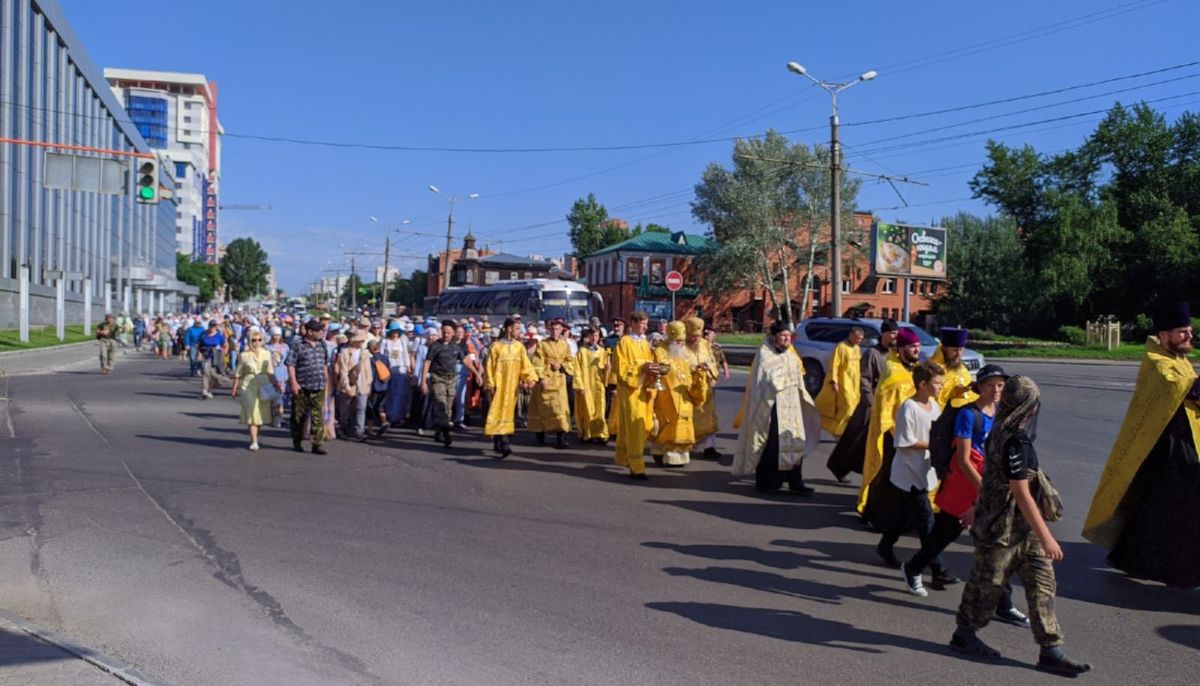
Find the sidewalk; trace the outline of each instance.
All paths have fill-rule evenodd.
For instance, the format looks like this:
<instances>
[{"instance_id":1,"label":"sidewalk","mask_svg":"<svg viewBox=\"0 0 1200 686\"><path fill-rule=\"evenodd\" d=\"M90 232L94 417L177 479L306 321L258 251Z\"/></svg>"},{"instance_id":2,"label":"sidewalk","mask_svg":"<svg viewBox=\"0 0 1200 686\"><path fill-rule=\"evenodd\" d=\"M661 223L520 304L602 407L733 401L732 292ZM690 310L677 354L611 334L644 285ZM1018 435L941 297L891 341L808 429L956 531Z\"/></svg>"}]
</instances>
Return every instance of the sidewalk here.
<instances>
[{"instance_id":1,"label":"sidewalk","mask_svg":"<svg viewBox=\"0 0 1200 686\"><path fill-rule=\"evenodd\" d=\"M6 376L48 373L58 369L82 367L86 363L99 370L99 353L98 344L94 341L39 348L27 350L0 352L0 377ZM119 367L122 357L122 349L118 348L117 363Z\"/></svg>"},{"instance_id":2,"label":"sidewalk","mask_svg":"<svg viewBox=\"0 0 1200 686\"><path fill-rule=\"evenodd\" d=\"M0 611L0 686L120 686L128 684L135 686L157 686L132 667L98 654L93 651L11 613Z\"/></svg>"}]
</instances>

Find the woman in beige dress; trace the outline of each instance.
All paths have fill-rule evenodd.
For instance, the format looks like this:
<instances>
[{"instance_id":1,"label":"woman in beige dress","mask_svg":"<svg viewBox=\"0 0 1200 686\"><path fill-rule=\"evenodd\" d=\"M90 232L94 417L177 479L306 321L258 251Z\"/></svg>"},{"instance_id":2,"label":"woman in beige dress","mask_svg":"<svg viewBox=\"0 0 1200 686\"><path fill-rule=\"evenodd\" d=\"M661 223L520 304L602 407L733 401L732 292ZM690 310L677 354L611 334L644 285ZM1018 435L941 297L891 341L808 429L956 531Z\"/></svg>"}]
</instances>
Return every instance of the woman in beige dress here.
<instances>
[{"instance_id":1,"label":"woman in beige dress","mask_svg":"<svg viewBox=\"0 0 1200 686\"><path fill-rule=\"evenodd\" d=\"M268 422L271 416L272 399L263 399L261 388L265 386L273 387L277 393L280 391L279 384L274 378L271 353L264 346L264 336L261 329L254 328L249 336L249 348L240 355L231 394L235 399L241 394L241 408L240 421L249 427L251 442L249 448L252 452L259 450L258 437L259 427Z\"/></svg>"}]
</instances>

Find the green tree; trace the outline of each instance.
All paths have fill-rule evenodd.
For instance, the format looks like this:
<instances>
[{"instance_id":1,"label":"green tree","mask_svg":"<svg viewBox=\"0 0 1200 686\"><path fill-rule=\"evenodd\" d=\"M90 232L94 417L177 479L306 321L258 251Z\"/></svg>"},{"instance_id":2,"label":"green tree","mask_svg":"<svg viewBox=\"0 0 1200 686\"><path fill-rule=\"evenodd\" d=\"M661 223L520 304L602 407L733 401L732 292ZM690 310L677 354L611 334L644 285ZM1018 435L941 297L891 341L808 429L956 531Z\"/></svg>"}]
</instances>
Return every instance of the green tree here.
<instances>
[{"instance_id":1,"label":"green tree","mask_svg":"<svg viewBox=\"0 0 1200 686\"><path fill-rule=\"evenodd\" d=\"M228 244L225 255L220 264L221 276L229 286L229 295L236 300L246 300L265 293L267 285L267 278L270 268L267 254L258 242L249 238L238 238Z\"/></svg>"},{"instance_id":2,"label":"green tree","mask_svg":"<svg viewBox=\"0 0 1200 686\"><path fill-rule=\"evenodd\" d=\"M340 296L339 308L344 309L349 309L352 305L356 305L360 306L366 303L366 296L369 290L364 284L360 275L353 273L348 276L346 280Z\"/></svg>"},{"instance_id":3,"label":"green tree","mask_svg":"<svg viewBox=\"0 0 1200 686\"><path fill-rule=\"evenodd\" d=\"M597 201L594 193L589 193L587 197L578 199L573 205L566 217L569 227L569 236L576 256L582 258L608 246L623 241L629 237L629 231L621 225L610 221L606 208Z\"/></svg>"},{"instance_id":4,"label":"green tree","mask_svg":"<svg viewBox=\"0 0 1200 686\"><path fill-rule=\"evenodd\" d=\"M947 250L948 278L944 291L934 303L934 311L940 321L947 325L959 325L1007 334L1013 331L1014 319L1030 309L1032 277L1025 263L1024 250L1015 221L1010 218L978 217L965 212L940 221L948 233Z\"/></svg>"},{"instance_id":5,"label":"green tree","mask_svg":"<svg viewBox=\"0 0 1200 686\"><path fill-rule=\"evenodd\" d=\"M630 231L629 236L631 237L640 235L644 233L664 233L668 234L672 233L672 229L652 222L648 223L644 226L639 222Z\"/></svg>"},{"instance_id":6,"label":"green tree","mask_svg":"<svg viewBox=\"0 0 1200 686\"><path fill-rule=\"evenodd\" d=\"M770 129L763 138L738 140L734 146L731 169L710 162L695 188L692 216L709 225L716 245L696 260L705 277L702 288L715 296L735 290L766 288L775 315L790 322L792 302L804 309L811 291L814 267L820 254L828 251L830 243L829 215L830 187L828 151L820 146L811 149L802 143L791 144L786 137ZM853 215L860 181L845 177L841 181L841 222L843 243L852 237L855 225ZM794 275L807 274L803 294L798 301L791 289Z\"/></svg>"},{"instance_id":7,"label":"green tree","mask_svg":"<svg viewBox=\"0 0 1200 686\"><path fill-rule=\"evenodd\" d=\"M176 278L185 283L195 286L199 289L199 301L204 302L211 301L214 297L216 290L222 287L224 283L218 266L199 262L193 262L190 256L177 252L176 271Z\"/></svg>"},{"instance_id":8,"label":"green tree","mask_svg":"<svg viewBox=\"0 0 1200 686\"><path fill-rule=\"evenodd\" d=\"M413 308L422 305L426 292L428 275L424 270L415 269L408 278L398 275L389 288L389 302Z\"/></svg>"}]
</instances>

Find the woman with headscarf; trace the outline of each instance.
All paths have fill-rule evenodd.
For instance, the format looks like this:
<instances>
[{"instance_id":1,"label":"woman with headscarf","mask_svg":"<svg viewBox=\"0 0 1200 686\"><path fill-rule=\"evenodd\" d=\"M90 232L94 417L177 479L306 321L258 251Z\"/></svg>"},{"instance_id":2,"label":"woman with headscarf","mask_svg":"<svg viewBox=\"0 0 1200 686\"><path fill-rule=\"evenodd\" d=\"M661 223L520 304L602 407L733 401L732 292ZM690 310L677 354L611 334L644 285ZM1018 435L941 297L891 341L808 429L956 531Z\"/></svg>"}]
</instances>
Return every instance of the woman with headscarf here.
<instances>
[{"instance_id":1,"label":"woman with headscarf","mask_svg":"<svg viewBox=\"0 0 1200 686\"><path fill-rule=\"evenodd\" d=\"M956 618L957 626L949 645L955 650L979 657L998 658L1000 653L983 642L975 633L990 622L1005 591L1005 583L1014 571L1019 575L1027 597L1032 632L1041 649L1037 669L1070 677L1092 670L1090 665L1072 660L1063 653L1064 637L1058 623L1054 606L1056 583L1053 562L1063 560L1063 551L1046 524L1061 517L1061 501L1042 469L1033 445L1040 402L1039 389L1032 379L1024 376L1009 377L986 446L986 465L971 530L976 542L973 570L964 590Z\"/></svg>"}]
</instances>

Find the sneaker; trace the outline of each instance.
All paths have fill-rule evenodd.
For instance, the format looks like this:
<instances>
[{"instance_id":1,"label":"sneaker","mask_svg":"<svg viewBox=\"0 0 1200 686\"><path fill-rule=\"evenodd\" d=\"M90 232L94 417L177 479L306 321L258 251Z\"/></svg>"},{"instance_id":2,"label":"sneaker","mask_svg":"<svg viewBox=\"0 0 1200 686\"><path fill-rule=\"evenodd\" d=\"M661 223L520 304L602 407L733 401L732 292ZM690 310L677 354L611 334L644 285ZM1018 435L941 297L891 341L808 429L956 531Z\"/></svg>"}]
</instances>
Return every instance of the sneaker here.
<instances>
[{"instance_id":1,"label":"sneaker","mask_svg":"<svg viewBox=\"0 0 1200 686\"><path fill-rule=\"evenodd\" d=\"M648 476L644 473L633 473L631 472L629 476L632 480L639 481L649 481Z\"/></svg>"},{"instance_id":2,"label":"sneaker","mask_svg":"<svg viewBox=\"0 0 1200 686\"><path fill-rule=\"evenodd\" d=\"M420 437L424 437L425 436L425 432L423 428L418 427L416 430L416 435Z\"/></svg>"},{"instance_id":3,"label":"sneaker","mask_svg":"<svg viewBox=\"0 0 1200 686\"><path fill-rule=\"evenodd\" d=\"M296 452L303 453L304 449L301 441L297 440L293 442L293 450Z\"/></svg>"},{"instance_id":4,"label":"sneaker","mask_svg":"<svg viewBox=\"0 0 1200 686\"><path fill-rule=\"evenodd\" d=\"M921 575L909 575L906 564L902 563L899 567L904 579L908 592L913 595L921 597L928 597L928 592L924 587Z\"/></svg>"},{"instance_id":5,"label":"sneaker","mask_svg":"<svg viewBox=\"0 0 1200 686\"><path fill-rule=\"evenodd\" d=\"M454 424L454 429L460 432L464 432L468 430L467 425L463 422L458 422Z\"/></svg>"},{"instance_id":6,"label":"sneaker","mask_svg":"<svg viewBox=\"0 0 1200 686\"><path fill-rule=\"evenodd\" d=\"M1043 653L1039 658L1036 669L1061 676L1073 677L1091 671L1092 668L1090 664L1075 661L1065 655L1059 649L1053 654Z\"/></svg>"},{"instance_id":7,"label":"sneaker","mask_svg":"<svg viewBox=\"0 0 1200 686\"><path fill-rule=\"evenodd\" d=\"M940 567L935 567L931 573L931 586L936 590L943 590L948 586L958 583L960 579L944 568Z\"/></svg>"},{"instance_id":8,"label":"sneaker","mask_svg":"<svg viewBox=\"0 0 1200 686\"><path fill-rule=\"evenodd\" d=\"M800 496L807 497L812 495L815 493L815 489L806 485L802 482L795 482L789 483L788 489L790 493Z\"/></svg>"},{"instance_id":9,"label":"sneaker","mask_svg":"<svg viewBox=\"0 0 1200 686\"><path fill-rule=\"evenodd\" d=\"M996 620L1005 623L1024 628L1030 627L1030 621L1027 615L1014 607L1010 607L1006 609L997 609L994 615Z\"/></svg>"},{"instance_id":10,"label":"sneaker","mask_svg":"<svg viewBox=\"0 0 1200 686\"><path fill-rule=\"evenodd\" d=\"M322 447L324 446L318 445L313 445L311 449L311 453L318 455L326 455L328 451Z\"/></svg>"},{"instance_id":11,"label":"sneaker","mask_svg":"<svg viewBox=\"0 0 1200 686\"><path fill-rule=\"evenodd\" d=\"M248 449L251 451L257 451L261 448L257 442L254 442L250 444Z\"/></svg>"}]
</instances>

